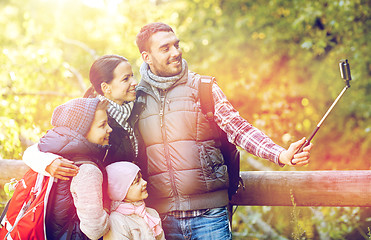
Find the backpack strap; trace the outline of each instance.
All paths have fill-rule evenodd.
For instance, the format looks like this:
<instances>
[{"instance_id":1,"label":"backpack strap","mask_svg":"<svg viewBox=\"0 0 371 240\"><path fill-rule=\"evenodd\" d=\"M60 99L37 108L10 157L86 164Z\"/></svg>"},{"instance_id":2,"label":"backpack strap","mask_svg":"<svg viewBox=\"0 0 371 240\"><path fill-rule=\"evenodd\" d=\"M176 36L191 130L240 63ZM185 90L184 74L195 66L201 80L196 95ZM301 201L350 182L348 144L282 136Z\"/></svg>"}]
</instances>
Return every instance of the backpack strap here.
<instances>
[{"instance_id":1,"label":"backpack strap","mask_svg":"<svg viewBox=\"0 0 371 240\"><path fill-rule=\"evenodd\" d=\"M215 109L214 108L214 100L212 94L212 85L215 80L215 78L210 76L205 76L201 75L200 79L199 88L199 95L202 113L206 116L209 121L213 121L214 113Z\"/></svg>"},{"instance_id":2,"label":"backpack strap","mask_svg":"<svg viewBox=\"0 0 371 240\"><path fill-rule=\"evenodd\" d=\"M208 120L212 129L215 134L214 138L216 143L216 146L219 147L225 159L225 163L228 168L228 173L231 181L235 186L229 189L229 197L231 200L231 196L236 193L240 185L244 190L245 188L243 181L239 174L240 174L240 157L239 152L235 145L229 142L227 138L226 133L219 128L214 120L215 107L212 92L212 85L216 79L214 77L201 75L199 85L199 96L200 100L201 110Z\"/></svg>"},{"instance_id":3,"label":"backpack strap","mask_svg":"<svg viewBox=\"0 0 371 240\"><path fill-rule=\"evenodd\" d=\"M6 214L9 207L9 204L12 198L10 198L6 205L7 206L5 206L0 218L0 224L2 227L2 222Z\"/></svg>"},{"instance_id":4,"label":"backpack strap","mask_svg":"<svg viewBox=\"0 0 371 240\"><path fill-rule=\"evenodd\" d=\"M214 77L201 75L199 84L198 89L198 94L200 101L201 111L205 116L209 122L211 128L213 133L214 133L214 137L216 144L217 147L221 147L221 137L219 128L215 122L214 119L214 114L215 110L214 101L212 93L212 86L215 80L215 78Z\"/></svg>"}]
</instances>

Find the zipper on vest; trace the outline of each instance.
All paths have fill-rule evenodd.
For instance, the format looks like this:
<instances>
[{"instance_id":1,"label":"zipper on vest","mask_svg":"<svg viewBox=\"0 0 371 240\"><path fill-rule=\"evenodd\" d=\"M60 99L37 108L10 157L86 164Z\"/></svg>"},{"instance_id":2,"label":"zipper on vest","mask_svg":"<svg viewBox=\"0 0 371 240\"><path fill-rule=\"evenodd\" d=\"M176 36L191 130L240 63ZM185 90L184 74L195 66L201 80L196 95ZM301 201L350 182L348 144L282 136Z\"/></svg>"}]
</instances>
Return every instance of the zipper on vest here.
<instances>
[{"instance_id":1,"label":"zipper on vest","mask_svg":"<svg viewBox=\"0 0 371 240\"><path fill-rule=\"evenodd\" d=\"M163 109L164 111L163 107L161 107L159 115L160 117L160 127L163 128L163 122L164 113Z\"/></svg>"},{"instance_id":2,"label":"zipper on vest","mask_svg":"<svg viewBox=\"0 0 371 240\"><path fill-rule=\"evenodd\" d=\"M166 100L167 106L168 111L170 111L170 100L168 100L170 99Z\"/></svg>"},{"instance_id":3,"label":"zipper on vest","mask_svg":"<svg viewBox=\"0 0 371 240\"><path fill-rule=\"evenodd\" d=\"M160 118L160 127L163 128L164 124L164 114L165 104L166 90L162 91L160 91L160 110L159 114Z\"/></svg>"},{"instance_id":4,"label":"zipper on vest","mask_svg":"<svg viewBox=\"0 0 371 240\"><path fill-rule=\"evenodd\" d=\"M169 149L169 145L167 140L167 136L166 127L164 127L164 112L166 107L166 103L169 104L171 100L166 99L167 95L167 90L165 90L161 92L161 99L160 97L161 102L160 117L161 130L163 137L164 145L165 157L167 166L169 170L170 182L173 192L174 190L174 195L177 200L179 198L179 194L175 185L175 182L174 171L171 164ZM179 206L179 201L175 201Z\"/></svg>"},{"instance_id":5,"label":"zipper on vest","mask_svg":"<svg viewBox=\"0 0 371 240\"><path fill-rule=\"evenodd\" d=\"M103 163L105 161L108 154L109 149L111 145L109 145L106 150L105 153L105 154L102 161Z\"/></svg>"}]
</instances>

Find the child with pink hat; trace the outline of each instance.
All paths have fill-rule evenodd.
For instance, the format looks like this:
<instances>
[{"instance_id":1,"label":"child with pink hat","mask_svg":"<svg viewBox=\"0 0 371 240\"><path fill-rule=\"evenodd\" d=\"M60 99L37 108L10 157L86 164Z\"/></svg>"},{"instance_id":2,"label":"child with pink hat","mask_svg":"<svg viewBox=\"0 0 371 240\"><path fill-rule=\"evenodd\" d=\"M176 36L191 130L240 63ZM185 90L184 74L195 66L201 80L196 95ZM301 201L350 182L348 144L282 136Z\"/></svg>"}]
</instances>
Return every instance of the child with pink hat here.
<instances>
[{"instance_id":1,"label":"child with pink hat","mask_svg":"<svg viewBox=\"0 0 371 240\"><path fill-rule=\"evenodd\" d=\"M165 239L161 224L161 220L156 210L146 207L144 201L149 196L146 189L147 183L142 177L139 167L131 162L117 162L106 166L108 185L108 195L112 201L111 212L109 219L110 227L110 231L104 236L104 240L111 239L129 239L134 240Z\"/></svg>"}]
</instances>

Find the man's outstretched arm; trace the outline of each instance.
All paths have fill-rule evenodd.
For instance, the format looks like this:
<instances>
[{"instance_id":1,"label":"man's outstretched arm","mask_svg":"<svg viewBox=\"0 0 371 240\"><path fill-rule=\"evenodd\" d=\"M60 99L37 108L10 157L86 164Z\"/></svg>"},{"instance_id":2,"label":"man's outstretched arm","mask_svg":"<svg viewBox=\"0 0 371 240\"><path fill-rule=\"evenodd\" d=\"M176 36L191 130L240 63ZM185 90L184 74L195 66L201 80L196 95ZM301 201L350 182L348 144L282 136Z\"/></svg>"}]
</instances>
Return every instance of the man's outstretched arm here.
<instances>
[{"instance_id":1,"label":"man's outstretched arm","mask_svg":"<svg viewBox=\"0 0 371 240\"><path fill-rule=\"evenodd\" d=\"M226 132L230 142L235 144L252 154L271 161L282 166L285 165L294 165L290 163L291 159L295 166L302 166L309 163L310 150L313 145L310 145L303 149L302 153L296 153L305 140L305 138L291 144L287 150L284 148L276 144L260 130L254 127L246 120L240 116L238 111L233 107L217 84L213 83L213 96L215 104L215 110L214 119L221 129Z\"/></svg>"}]
</instances>

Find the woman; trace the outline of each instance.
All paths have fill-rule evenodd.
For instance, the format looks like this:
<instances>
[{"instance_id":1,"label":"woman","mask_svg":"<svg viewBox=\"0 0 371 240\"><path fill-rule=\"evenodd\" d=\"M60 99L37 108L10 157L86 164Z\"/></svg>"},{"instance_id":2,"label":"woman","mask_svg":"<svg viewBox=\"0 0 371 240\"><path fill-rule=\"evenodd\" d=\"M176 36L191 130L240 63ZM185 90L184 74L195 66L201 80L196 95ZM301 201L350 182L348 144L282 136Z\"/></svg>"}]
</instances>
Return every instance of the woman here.
<instances>
[{"instance_id":1,"label":"woman","mask_svg":"<svg viewBox=\"0 0 371 240\"><path fill-rule=\"evenodd\" d=\"M106 165L119 161L127 161L136 162L138 154L138 135L135 135L132 126L129 121L132 123L137 120L134 115L130 118L134 103L136 96L136 92L135 90L137 83L133 75L132 68L127 59L121 56L115 55L105 55L96 60L91 67L89 76L92 87L85 93L85 97L90 97L95 96L93 88L98 95L96 96L101 100L106 100L110 103L107 111L109 116L109 124L113 130L113 131L110 137L110 143L111 147L110 152L107 157Z\"/></svg>"},{"instance_id":2,"label":"woman","mask_svg":"<svg viewBox=\"0 0 371 240\"><path fill-rule=\"evenodd\" d=\"M138 117L138 115L132 112L136 94L135 90L137 83L133 75L131 66L127 59L121 56L115 55L104 55L96 60L91 67L89 76L92 87L87 90L84 97L96 97L102 100L106 99L109 103L107 111L108 115L108 123L113 130L110 136L109 143L111 147L104 163L105 166L118 161L128 161L136 163L145 173L146 165L138 162L138 153L143 152L139 150L139 135L132 128ZM66 180L76 175L78 171L78 167L73 164L73 162L60 156L48 153L41 152L35 144L24 151L23 160L24 162L35 171L43 174L47 176L52 176L59 179Z\"/></svg>"},{"instance_id":3,"label":"woman","mask_svg":"<svg viewBox=\"0 0 371 240\"><path fill-rule=\"evenodd\" d=\"M139 136L135 134L132 127L137 119L138 115L132 113L135 98L136 98L135 88L137 83L133 76L132 68L127 59L123 57L115 55L106 55L97 59L91 67L89 76L92 86L85 95L108 101L107 113L108 117L108 123L112 130L109 137L109 142L110 148L102 164L105 167L112 163L120 161L128 161L133 162L140 166L142 169L146 169L144 164L138 163L138 140ZM64 155L57 155L48 151L42 151L36 143L27 149L23 155L23 159L27 165L31 167L34 171L63 180L68 180L72 177L74 177L84 169L79 169L69 157ZM48 206L58 206L58 198L48 200ZM49 222L56 222L54 217L50 217ZM80 224L81 231L84 233L84 227ZM61 216L56 210L54 216ZM76 216L80 219L78 210ZM104 226L90 226L101 228ZM61 196L60 193L55 196ZM105 205L106 209L109 205Z\"/></svg>"}]
</instances>

